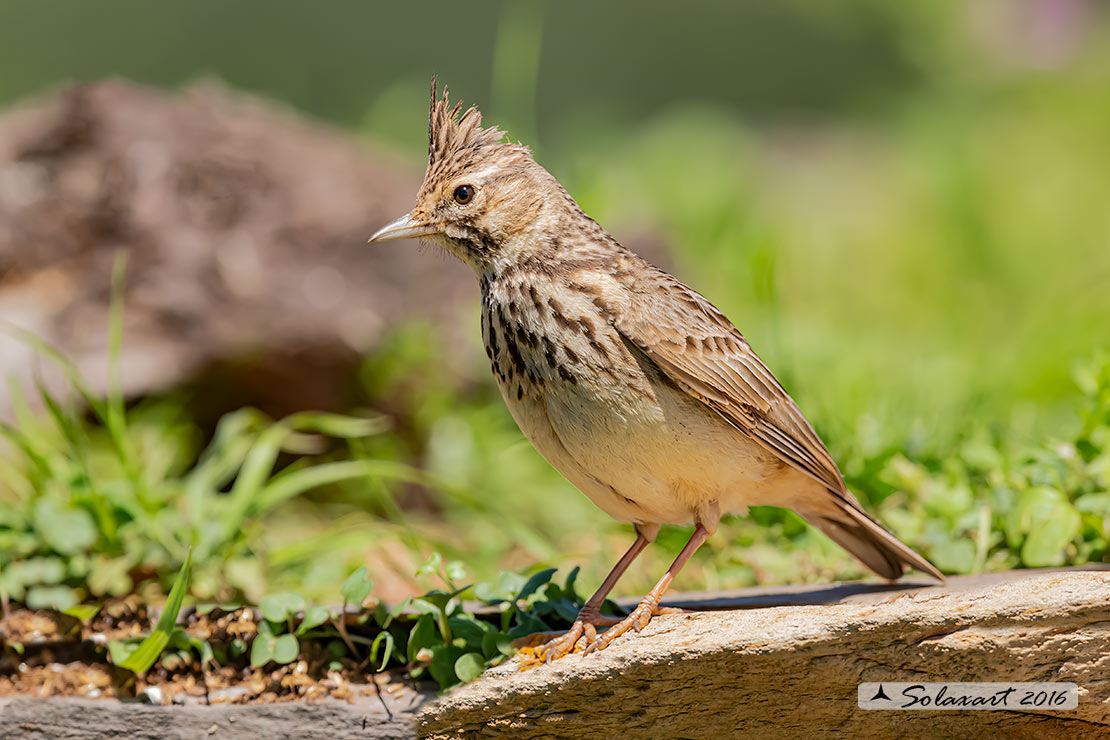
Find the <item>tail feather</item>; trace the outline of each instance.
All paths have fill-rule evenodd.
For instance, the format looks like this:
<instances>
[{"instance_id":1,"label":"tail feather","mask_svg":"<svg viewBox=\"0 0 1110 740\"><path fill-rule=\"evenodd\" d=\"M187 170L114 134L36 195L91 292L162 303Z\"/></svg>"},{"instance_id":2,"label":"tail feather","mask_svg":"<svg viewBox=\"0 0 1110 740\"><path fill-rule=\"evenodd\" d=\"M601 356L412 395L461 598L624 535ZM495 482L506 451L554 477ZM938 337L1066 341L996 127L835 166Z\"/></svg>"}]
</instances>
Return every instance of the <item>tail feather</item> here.
<instances>
[{"instance_id":1,"label":"tail feather","mask_svg":"<svg viewBox=\"0 0 1110 740\"><path fill-rule=\"evenodd\" d=\"M927 574L943 583L945 577L929 562L900 541L873 518L852 502L838 499L836 511L802 513L803 517L880 576L893 580L899 578L909 567Z\"/></svg>"}]
</instances>

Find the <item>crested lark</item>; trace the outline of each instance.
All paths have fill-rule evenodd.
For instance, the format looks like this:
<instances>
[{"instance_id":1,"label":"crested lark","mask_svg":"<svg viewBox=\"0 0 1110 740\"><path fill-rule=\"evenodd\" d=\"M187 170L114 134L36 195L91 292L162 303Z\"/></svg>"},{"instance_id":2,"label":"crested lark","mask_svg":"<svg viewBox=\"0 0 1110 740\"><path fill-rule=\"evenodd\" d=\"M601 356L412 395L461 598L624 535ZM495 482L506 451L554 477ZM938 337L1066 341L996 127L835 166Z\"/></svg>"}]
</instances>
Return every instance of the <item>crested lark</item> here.
<instances>
[{"instance_id":1,"label":"crested lark","mask_svg":"<svg viewBox=\"0 0 1110 740\"><path fill-rule=\"evenodd\" d=\"M858 505L825 447L796 405L730 321L703 296L624 248L588 215L522 145L505 142L497 127L482 128L480 112L437 98L434 79L429 124L429 165L413 211L379 230L370 241L417 237L433 240L474 269L482 291L482 338L501 392L517 424L540 453L603 511L634 526L637 538L582 610L570 632L539 649L549 660L566 654L585 635L587 652L602 648L630 628L641 629L660 609L660 596L693 553L714 532L722 513L744 513L750 504L792 508L879 575L893 580L912 567L942 580L937 569L890 534ZM624 621L600 615L602 601L637 555L653 540L662 524L692 525L695 532L665 575ZM613 625L599 636L596 625Z\"/></svg>"}]
</instances>

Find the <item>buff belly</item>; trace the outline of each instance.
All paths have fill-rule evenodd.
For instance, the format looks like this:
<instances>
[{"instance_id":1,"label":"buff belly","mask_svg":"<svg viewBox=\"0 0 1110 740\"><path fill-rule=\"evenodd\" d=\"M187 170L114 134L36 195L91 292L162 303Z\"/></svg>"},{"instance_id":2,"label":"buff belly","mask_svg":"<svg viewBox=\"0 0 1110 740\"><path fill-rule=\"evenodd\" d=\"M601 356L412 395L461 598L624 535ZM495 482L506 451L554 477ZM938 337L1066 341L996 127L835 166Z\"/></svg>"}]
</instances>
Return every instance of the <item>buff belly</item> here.
<instances>
[{"instance_id":1,"label":"buff belly","mask_svg":"<svg viewBox=\"0 0 1110 740\"><path fill-rule=\"evenodd\" d=\"M557 382L530 389L518 398L515 384L502 385L503 396L519 426L539 452L602 510L618 520L646 524L688 524L698 521L715 527L718 512L743 514L750 505L767 504L791 507L793 500L819 494L813 483L688 394L658 376L644 375L650 393L630 393L628 386L619 389L584 378L576 383Z\"/></svg>"}]
</instances>

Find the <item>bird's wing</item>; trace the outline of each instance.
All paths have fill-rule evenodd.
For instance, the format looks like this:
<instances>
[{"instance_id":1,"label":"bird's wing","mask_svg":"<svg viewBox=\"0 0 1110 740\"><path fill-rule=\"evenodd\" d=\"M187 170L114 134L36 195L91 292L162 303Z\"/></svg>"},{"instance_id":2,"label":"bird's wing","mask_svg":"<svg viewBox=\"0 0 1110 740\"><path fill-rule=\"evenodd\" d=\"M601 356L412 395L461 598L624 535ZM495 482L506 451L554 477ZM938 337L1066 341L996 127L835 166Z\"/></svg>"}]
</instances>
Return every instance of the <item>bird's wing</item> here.
<instances>
[{"instance_id":1,"label":"bird's wing","mask_svg":"<svg viewBox=\"0 0 1110 740\"><path fill-rule=\"evenodd\" d=\"M822 442L795 403L729 320L705 298L666 273L654 271L633 288L630 304L614 324L625 339L640 350L677 384L719 413L740 430L762 444L785 461L824 485L834 493L851 500L838 469Z\"/></svg>"}]
</instances>

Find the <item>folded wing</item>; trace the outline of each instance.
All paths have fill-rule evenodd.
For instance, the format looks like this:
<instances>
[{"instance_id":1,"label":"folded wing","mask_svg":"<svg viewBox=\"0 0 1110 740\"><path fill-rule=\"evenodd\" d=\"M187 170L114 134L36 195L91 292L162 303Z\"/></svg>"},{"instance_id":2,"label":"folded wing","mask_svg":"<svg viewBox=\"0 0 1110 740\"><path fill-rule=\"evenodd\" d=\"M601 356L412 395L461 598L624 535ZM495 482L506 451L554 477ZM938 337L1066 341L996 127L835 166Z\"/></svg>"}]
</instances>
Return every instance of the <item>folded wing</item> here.
<instances>
[{"instance_id":1,"label":"folded wing","mask_svg":"<svg viewBox=\"0 0 1110 740\"><path fill-rule=\"evenodd\" d=\"M641 350L671 378L743 431L793 466L824 485L835 494L849 496L838 468L814 430L790 397L742 336L723 314L703 297L666 273L658 272L653 276L651 285L638 285L629 310L618 320L616 327L625 339Z\"/></svg>"}]
</instances>

